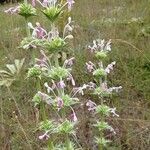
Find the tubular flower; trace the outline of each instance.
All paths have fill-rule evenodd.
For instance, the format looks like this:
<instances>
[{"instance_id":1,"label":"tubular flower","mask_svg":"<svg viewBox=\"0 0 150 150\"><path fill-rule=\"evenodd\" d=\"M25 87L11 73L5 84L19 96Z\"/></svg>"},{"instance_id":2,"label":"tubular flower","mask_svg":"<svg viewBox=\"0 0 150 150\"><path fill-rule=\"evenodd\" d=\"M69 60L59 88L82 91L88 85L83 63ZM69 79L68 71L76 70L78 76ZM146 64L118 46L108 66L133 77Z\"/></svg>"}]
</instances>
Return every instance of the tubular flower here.
<instances>
[{"instance_id":1,"label":"tubular flower","mask_svg":"<svg viewBox=\"0 0 150 150\"><path fill-rule=\"evenodd\" d=\"M12 14L17 14L19 10L19 6L15 6L17 7L12 7L4 11L5 13Z\"/></svg>"},{"instance_id":2,"label":"tubular flower","mask_svg":"<svg viewBox=\"0 0 150 150\"><path fill-rule=\"evenodd\" d=\"M71 11L74 3L76 2L73 0L67 0L68 6L68 10Z\"/></svg>"}]
</instances>

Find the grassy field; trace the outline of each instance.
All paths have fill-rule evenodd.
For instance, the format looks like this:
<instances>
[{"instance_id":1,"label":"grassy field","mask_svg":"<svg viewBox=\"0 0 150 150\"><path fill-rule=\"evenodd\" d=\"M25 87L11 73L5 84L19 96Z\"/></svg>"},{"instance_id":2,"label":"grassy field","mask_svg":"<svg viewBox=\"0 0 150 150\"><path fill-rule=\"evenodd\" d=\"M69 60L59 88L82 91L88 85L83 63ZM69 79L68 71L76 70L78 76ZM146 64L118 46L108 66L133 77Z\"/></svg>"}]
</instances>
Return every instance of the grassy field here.
<instances>
[{"instance_id":1,"label":"grassy field","mask_svg":"<svg viewBox=\"0 0 150 150\"><path fill-rule=\"evenodd\" d=\"M87 52L87 46L95 39L99 38L112 39L112 51L108 62L115 61L117 62L115 70L109 77L109 85L122 85L123 89L119 96L112 97L112 101L108 100L108 104L116 107L120 116L120 118L109 120L117 132L116 136L112 138L113 141L108 150L148 150L150 145L150 16L150 0L80 0L76 2L72 15L75 25L73 45L76 59L76 63L74 69L74 75L78 84L88 82L91 77L84 72L85 62L92 59ZM20 49L19 50L18 46L25 34L24 20L20 16L3 14L3 10L10 5L5 5L0 7L0 45L0 68L4 68L6 63L13 63L15 58L26 58L26 62L22 74L16 82L8 89L0 86L0 149L5 150L26 150L31 149L39 150L44 144L37 139L36 123L35 116L35 111L31 102L32 98L36 92L34 89L35 81L28 81L25 77L29 64L27 63L32 52ZM89 128L90 120L88 120L88 114L85 109L80 117L84 118L83 122L80 126L80 131L79 138L82 143L85 150L92 150L92 144L89 140L92 135ZM17 119L15 113L16 109L14 103L14 99L16 100L23 117ZM44 16L40 16L40 21L37 17L30 21L36 22L37 19L44 24L48 29L49 25L44 19ZM81 100L83 101L90 97L87 93Z\"/></svg>"}]
</instances>

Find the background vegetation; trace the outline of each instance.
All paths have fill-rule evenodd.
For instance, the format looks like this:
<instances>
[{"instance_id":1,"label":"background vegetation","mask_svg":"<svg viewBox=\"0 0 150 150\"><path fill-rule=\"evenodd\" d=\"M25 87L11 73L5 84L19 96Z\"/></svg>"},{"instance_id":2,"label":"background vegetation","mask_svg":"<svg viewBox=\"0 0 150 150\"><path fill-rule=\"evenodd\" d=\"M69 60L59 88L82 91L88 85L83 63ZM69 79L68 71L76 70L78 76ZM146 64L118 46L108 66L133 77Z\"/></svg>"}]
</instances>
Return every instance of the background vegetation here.
<instances>
[{"instance_id":1,"label":"background vegetation","mask_svg":"<svg viewBox=\"0 0 150 150\"><path fill-rule=\"evenodd\" d=\"M109 120L117 132L116 136L112 137L113 141L112 145L107 150L148 150L150 145L150 65L150 4L149 0L91 0L81 0L76 2L73 12L73 19L75 22L74 39L72 45L74 49L76 60L74 71L77 83L80 84L88 82L91 77L89 76L85 77L85 62L92 59L87 50L87 45L91 43L92 40L99 38L112 39L112 48L113 50L110 55L110 60L107 62L116 61L117 65L114 71L110 76L110 85L122 85L123 89L119 96L114 96L111 101L108 100L109 103L117 108L120 118ZM26 62L20 77L18 79L11 87L10 92L5 88L0 87L0 147L4 150L25 150L31 148L36 150L41 148L44 143L40 142L37 137L35 113L31 100L35 93L34 87L35 83L27 80L25 77L26 73L31 52L17 48L25 34L24 20L20 16L3 14L3 10L9 7L9 5L0 6L0 68L4 68L6 63L13 63L15 58L26 58ZM77 108L83 120L83 122L80 126L78 137L82 142L85 149L90 150L92 144L89 140L92 135L89 128L90 122L86 108ZM49 29L49 24L45 20L43 15L39 17L33 18L32 22L40 21ZM19 118L16 117L17 113L13 99L16 99L23 117ZM88 94L81 98L81 102L91 98Z\"/></svg>"}]
</instances>

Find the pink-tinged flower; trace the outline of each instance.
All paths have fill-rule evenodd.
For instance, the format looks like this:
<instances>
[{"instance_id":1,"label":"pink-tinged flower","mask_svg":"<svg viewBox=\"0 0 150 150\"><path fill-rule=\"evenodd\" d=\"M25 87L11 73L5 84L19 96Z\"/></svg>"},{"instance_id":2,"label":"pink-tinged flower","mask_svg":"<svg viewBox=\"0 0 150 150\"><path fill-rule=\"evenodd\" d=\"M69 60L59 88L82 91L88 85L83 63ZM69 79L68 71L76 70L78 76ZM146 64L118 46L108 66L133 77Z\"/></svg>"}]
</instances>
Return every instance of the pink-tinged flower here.
<instances>
[{"instance_id":1,"label":"pink-tinged flower","mask_svg":"<svg viewBox=\"0 0 150 150\"><path fill-rule=\"evenodd\" d=\"M47 34L46 30L41 27L40 23L37 22L36 25L36 27L33 27L32 23L29 22L28 25L29 28L33 30L32 35L32 37L36 38L41 39L45 38L47 35Z\"/></svg>"},{"instance_id":2,"label":"pink-tinged flower","mask_svg":"<svg viewBox=\"0 0 150 150\"><path fill-rule=\"evenodd\" d=\"M95 66L90 60L87 64L86 62L86 67L88 71L88 72L92 72L94 70L94 66Z\"/></svg>"},{"instance_id":3,"label":"pink-tinged flower","mask_svg":"<svg viewBox=\"0 0 150 150\"><path fill-rule=\"evenodd\" d=\"M40 96L42 100L44 100L50 97L46 94L39 91L38 92L39 97Z\"/></svg>"},{"instance_id":4,"label":"pink-tinged flower","mask_svg":"<svg viewBox=\"0 0 150 150\"><path fill-rule=\"evenodd\" d=\"M75 114L74 110L71 111L73 111L71 115L70 116L71 121L76 122L78 121L76 114Z\"/></svg>"},{"instance_id":5,"label":"pink-tinged flower","mask_svg":"<svg viewBox=\"0 0 150 150\"><path fill-rule=\"evenodd\" d=\"M41 59L37 59L36 57L36 64L42 68L45 67L43 68L47 68L47 63L45 58L43 56Z\"/></svg>"},{"instance_id":6,"label":"pink-tinged flower","mask_svg":"<svg viewBox=\"0 0 150 150\"><path fill-rule=\"evenodd\" d=\"M116 108L110 108L110 112L114 115L112 116L116 116L119 117L118 113L117 115L115 111L116 111Z\"/></svg>"},{"instance_id":7,"label":"pink-tinged flower","mask_svg":"<svg viewBox=\"0 0 150 150\"><path fill-rule=\"evenodd\" d=\"M72 7L75 2L74 0L67 0L68 6L68 10L71 11Z\"/></svg>"},{"instance_id":8,"label":"pink-tinged flower","mask_svg":"<svg viewBox=\"0 0 150 150\"><path fill-rule=\"evenodd\" d=\"M64 89L66 86L63 80L61 80L61 81L57 83L57 87L61 89Z\"/></svg>"},{"instance_id":9,"label":"pink-tinged flower","mask_svg":"<svg viewBox=\"0 0 150 150\"><path fill-rule=\"evenodd\" d=\"M89 82L88 84L88 88L91 90L96 88L96 84L92 82Z\"/></svg>"},{"instance_id":10,"label":"pink-tinged flower","mask_svg":"<svg viewBox=\"0 0 150 150\"><path fill-rule=\"evenodd\" d=\"M37 1L44 7L55 7L57 0L43 0L42 4L39 0Z\"/></svg>"},{"instance_id":11,"label":"pink-tinged flower","mask_svg":"<svg viewBox=\"0 0 150 150\"><path fill-rule=\"evenodd\" d=\"M48 59L43 50L40 50L41 56L41 58L39 59L36 58L36 64L42 68L46 68L44 69L48 68L49 65L47 61L48 61Z\"/></svg>"},{"instance_id":12,"label":"pink-tinged flower","mask_svg":"<svg viewBox=\"0 0 150 150\"><path fill-rule=\"evenodd\" d=\"M89 52L93 52L92 53L98 49L97 43L96 40L93 40L93 46L90 46L89 44L88 49L91 51Z\"/></svg>"},{"instance_id":13,"label":"pink-tinged flower","mask_svg":"<svg viewBox=\"0 0 150 150\"><path fill-rule=\"evenodd\" d=\"M107 91L108 90L107 83L108 82L103 82L103 84L102 82L100 86L103 91Z\"/></svg>"},{"instance_id":14,"label":"pink-tinged flower","mask_svg":"<svg viewBox=\"0 0 150 150\"><path fill-rule=\"evenodd\" d=\"M97 105L95 105L97 104L92 101L90 99L86 104L87 108L88 106L88 111L94 111L95 110Z\"/></svg>"},{"instance_id":15,"label":"pink-tinged flower","mask_svg":"<svg viewBox=\"0 0 150 150\"><path fill-rule=\"evenodd\" d=\"M64 104L62 99L59 97L57 97L56 101L57 99L57 103L58 111L62 108Z\"/></svg>"},{"instance_id":16,"label":"pink-tinged flower","mask_svg":"<svg viewBox=\"0 0 150 150\"><path fill-rule=\"evenodd\" d=\"M112 87L107 90L110 92L114 92L112 91L119 92L120 89L122 89L122 86L118 86L120 87Z\"/></svg>"},{"instance_id":17,"label":"pink-tinged flower","mask_svg":"<svg viewBox=\"0 0 150 150\"><path fill-rule=\"evenodd\" d=\"M32 0L32 6L35 7L36 3L36 1L34 0Z\"/></svg>"},{"instance_id":18,"label":"pink-tinged flower","mask_svg":"<svg viewBox=\"0 0 150 150\"><path fill-rule=\"evenodd\" d=\"M102 90L108 92L108 93L112 93L113 91L118 92L119 92L120 89L122 89L122 86L116 87L112 87L108 88L107 83L108 82L103 82L103 84L102 82L100 86Z\"/></svg>"},{"instance_id":19,"label":"pink-tinged flower","mask_svg":"<svg viewBox=\"0 0 150 150\"><path fill-rule=\"evenodd\" d=\"M107 72L105 73L110 73L111 70L113 70L113 68L116 63L115 61L113 62L107 66L105 70Z\"/></svg>"},{"instance_id":20,"label":"pink-tinged flower","mask_svg":"<svg viewBox=\"0 0 150 150\"><path fill-rule=\"evenodd\" d=\"M111 39L110 39L105 46L105 50L107 51L111 51Z\"/></svg>"},{"instance_id":21,"label":"pink-tinged flower","mask_svg":"<svg viewBox=\"0 0 150 150\"><path fill-rule=\"evenodd\" d=\"M64 65L67 66L71 67L73 65L75 58L73 56L72 58L65 60Z\"/></svg>"},{"instance_id":22,"label":"pink-tinged flower","mask_svg":"<svg viewBox=\"0 0 150 150\"><path fill-rule=\"evenodd\" d=\"M47 92L49 93L54 90L49 86L47 82L43 84L45 85L44 86L47 88Z\"/></svg>"},{"instance_id":23,"label":"pink-tinged flower","mask_svg":"<svg viewBox=\"0 0 150 150\"><path fill-rule=\"evenodd\" d=\"M38 90L38 95L39 95L41 99L49 105L53 104L52 103L52 101L48 95L39 91Z\"/></svg>"},{"instance_id":24,"label":"pink-tinged flower","mask_svg":"<svg viewBox=\"0 0 150 150\"><path fill-rule=\"evenodd\" d=\"M69 81L71 81L72 86L75 86L75 81L72 75L70 74L68 78L66 79Z\"/></svg>"},{"instance_id":25,"label":"pink-tinged flower","mask_svg":"<svg viewBox=\"0 0 150 150\"><path fill-rule=\"evenodd\" d=\"M104 39L100 40L102 39L98 39L97 42L97 46L102 52L104 50L105 46L105 40Z\"/></svg>"},{"instance_id":26,"label":"pink-tinged flower","mask_svg":"<svg viewBox=\"0 0 150 150\"><path fill-rule=\"evenodd\" d=\"M52 83L52 89L55 90L53 89L57 88L56 84L53 80Z\"/></svg>"},{"instance_id":27,"label":"pink-tinged flower","mask_svg":"<svg viewBox=\"0 0 150 150\"><path fill-rule=\"evenodd\" d=\"M98 39L93 41L93 45L92 46L88 46L88 47L91 52L100 51L102 51L100 52L105 51L106 52L111 51L111 41L110 39L107 43L104 39Z\"/></svg>"},{"instance_id":28,"label":"pink-tinged flower","mask_svg":"<svg viewBox=\"0 0 150 150\"><path fill-rule=\"evenodd\" d=\"M43 133L45 134L39 136L38 138L41 140L48 140L49 138L48 132Z\"/></svg>"},{"instance_id":29,"label":"pink-tinged flower","mask_svg":"<svg viewBox=\"0 0 150 150\"><path fill-rule=\"evenodd\" d=\"M44 7L47 7L48 5L48 0L43 0L42 4L43 4Z\"/></svg>"},{"instance_id":30,"label":"pink-tinged flower","mask_svg":"<svg viewBox=\"0 0 150 150\"><path fill-rule=\"evenodd\" d=\"M4 11L6 13L10 14L14 14L18 13L19 9L19 6L15 6L17 7L12 7Z\"/></svg>"},{"instance_id":31,"label":"pink-tinged flower","mask_svg":"<svg viewBox=\"0 0 150 150\"><path fill-rule=\"evenodd\" d=\"M45 37L47 32L41 27L40 23L37 22L36 25L36 37L40 39L44 38Z\"/></svg>"},{"instance_id":32,"label":"pink-tinged flower","mask_svg":"<svg viewBox=\"0 0 150 150\"><path fill-rule=\"evenodd\" d=\"M69 38L67 39L72 39L74 37L69 33L73 31L73 26L71 25L72 21L71 17L68 18L68 23L65 25L63 33L63 37L65 37L65 39ZM67 35L66 37L64 36Z\"/></svg>"},{"instance_id":33,"label":"pink-tinged flower","mask_svg":"<svg viewBox=\"0 0 150 150\"><path fill-rule=\"evenodd\" d=\"M116 134L115 130L111 127L109 128L110 132L113 132L113 134Z\"/></svg>"},{"instance_id":34,"label":"pink-tinged flower","mask_svg":"<svg viewBox=\"0 0 150 150\"><path fill-rule=\"evenodd\" d=\"M78 93L82 95L84 95L84 91L82 90L84 90L89 86L85 84L81 87L77 87L73 89L74 91L73 97L74 96Z\"/></svg>"}]
</instances>

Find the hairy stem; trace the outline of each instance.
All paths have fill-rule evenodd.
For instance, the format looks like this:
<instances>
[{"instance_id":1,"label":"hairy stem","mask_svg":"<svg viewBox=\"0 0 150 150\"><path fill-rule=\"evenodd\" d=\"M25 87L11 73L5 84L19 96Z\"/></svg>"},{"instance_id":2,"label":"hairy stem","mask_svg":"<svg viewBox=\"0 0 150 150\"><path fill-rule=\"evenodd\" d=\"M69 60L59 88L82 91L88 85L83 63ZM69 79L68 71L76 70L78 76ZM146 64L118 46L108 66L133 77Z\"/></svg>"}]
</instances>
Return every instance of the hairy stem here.
<instances>
[{"instance_id":1,"label":"hairy stem","mask_svg":"<svg viewBox=\"0 0 150 150\"><path fill-rule=\"evenodd\" d=\"M19 114L19 116L22 116L21 112L18 106L18 104L14 96L13 95L13 94L10 89L11 88L7 87L8 92L10 97L11 97L15 104L15 106Z\"/></svg>"},{"instance_id":2,"label":"hairy stem","mask_svg":"<svg viewBox=\"0 0 150 150\"><path fill-rule=\"evenodd\" d=\"M54 147L53 142L50 138L48 141L48 150L54 150Z\"/></svg>"}]
</instances>

